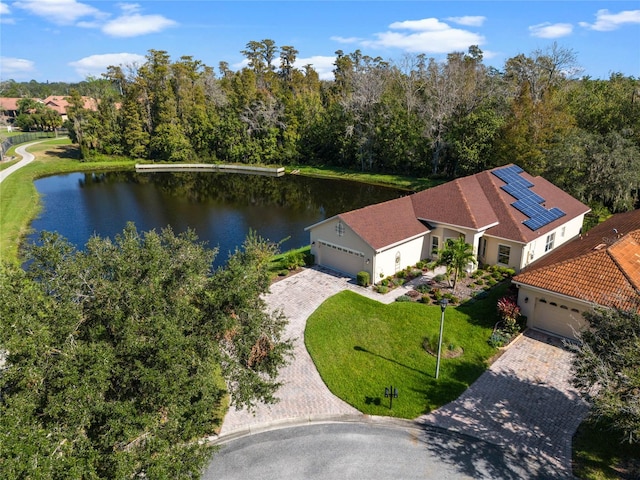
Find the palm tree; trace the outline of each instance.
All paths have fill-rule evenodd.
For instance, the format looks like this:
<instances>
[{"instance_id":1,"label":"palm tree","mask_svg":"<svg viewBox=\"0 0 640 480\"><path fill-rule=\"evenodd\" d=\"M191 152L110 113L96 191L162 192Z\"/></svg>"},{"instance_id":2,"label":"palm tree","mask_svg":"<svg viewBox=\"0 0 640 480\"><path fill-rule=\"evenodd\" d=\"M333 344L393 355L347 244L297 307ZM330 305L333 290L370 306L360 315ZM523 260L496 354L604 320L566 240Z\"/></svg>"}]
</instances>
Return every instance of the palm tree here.
<instances>
[{"instance_id":1,"label":"palm tree","mask_svg":"<svg viewBox=\"0 0 640 480\"><path fill-rule=\"evenodd\" d=\"M476 263L476 259L473 253L473 248L471 244L466 243L464 237L460 237L456 239L448 239L445 244L444 248L439 251L438 265L446 265L449 280L453 273L453 284L452 288L454 293L458 277L465 271L468 264L472 262Z\"/></svg>"}]
</instances>

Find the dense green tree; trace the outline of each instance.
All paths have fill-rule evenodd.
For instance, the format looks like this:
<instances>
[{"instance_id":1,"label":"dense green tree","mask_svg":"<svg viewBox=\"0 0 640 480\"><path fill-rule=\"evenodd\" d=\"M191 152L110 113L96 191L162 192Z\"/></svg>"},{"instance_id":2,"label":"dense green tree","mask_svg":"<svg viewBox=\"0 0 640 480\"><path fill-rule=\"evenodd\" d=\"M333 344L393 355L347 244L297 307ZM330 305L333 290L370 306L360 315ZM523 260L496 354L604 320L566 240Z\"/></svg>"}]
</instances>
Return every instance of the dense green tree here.
<instances>
[{"instance_id":1,"label":"dense green tree","mask_svg":"<svg viewBox=\"0 0 640 480\"><path fill-rule=\"evenodd\" d=\"M589 326L579 334L581 343L571 346L576 353L573 363L573 383L592 404L590 415L618 433L620 440L636 444L640 443L640 315L637 311L624 311L612 309L599 308L584 314Z\"/></svg>"},{"instance_id":2,"label":"dense green tree","mask_svg":"<svg viewBox=\"0 0 640 480\"><path fill-rule=\"evenodd\" d=\"M43 233L40 244L29 248L28 272L8 267L0 268L0 344L6 353L6 363L0 381L0 469L4 479L41 478L198 478L210 457L211 448L199 440L212 433L221 420L215 416L228 390L237 406L252 408L258 402L274 402L277 369L284 364L290 345L281 339L286 320L279 314L268 314L261 296L269 287L267 266L274 248L253 235L230 257L226 266L212 272L211 265L215 252L200 244L191 232L175 236L170 230L140 234L131 224L113 240L93 237L81 252L56 234ZM229 386L225 389L220 372Z\"/></svg>"}]
</instances>

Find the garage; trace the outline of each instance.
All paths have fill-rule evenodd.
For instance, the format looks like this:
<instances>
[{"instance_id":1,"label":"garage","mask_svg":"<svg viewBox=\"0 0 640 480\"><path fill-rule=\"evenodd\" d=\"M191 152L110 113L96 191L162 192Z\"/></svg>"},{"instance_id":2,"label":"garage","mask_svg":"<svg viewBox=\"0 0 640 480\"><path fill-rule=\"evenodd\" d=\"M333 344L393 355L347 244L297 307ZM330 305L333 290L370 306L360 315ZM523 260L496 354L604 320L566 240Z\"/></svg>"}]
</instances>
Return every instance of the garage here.
<instances>
[{"instance_id":1,"label":"garage","mask_svg":"<svg viewBox=\"0 0 640 480\"><path fill-rule=\"evenodd\" d=\"M318 245L316 263L326 267L349 275L355 277L359 271L365 270L364 259L364 253L353 250L323 241L318 241Z\"/></svg>"},{"instance_id":2,"label":"garage","mask_svg":"<svg viewBox=\"0 0 640 480\"><path fill-rule=\"evenodd\" d=\"M580 331L584 325L584 318L579 310L568 306L549 298L538 298L535 305L535 309L529 323L531 327L569 338L575 339L575 332Z\"/></svg>"}]
</instances>

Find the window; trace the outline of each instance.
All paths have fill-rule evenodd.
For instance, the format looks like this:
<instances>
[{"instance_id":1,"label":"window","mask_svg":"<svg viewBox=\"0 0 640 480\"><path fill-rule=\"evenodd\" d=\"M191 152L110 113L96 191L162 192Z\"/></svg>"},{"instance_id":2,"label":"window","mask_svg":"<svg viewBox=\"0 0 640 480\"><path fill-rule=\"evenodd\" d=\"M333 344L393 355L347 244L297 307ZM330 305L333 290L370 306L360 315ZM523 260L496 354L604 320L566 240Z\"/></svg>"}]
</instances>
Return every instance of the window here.
<instances>
[{"instance_id":1,"label":"window","mask_svg":"<svg viewBox=\"0 0 640 480\"><path fill-rule=\"evenodd\" d=\"M554 245L555 237L555 232L550 234L546 237L545 252L547 252L553 249Z\"/></svg>"},{"instance_id":2,"label":"window","mask_svg":"<svg viewBox=\"0 0 640 480\"><path fill-rule=\"evenodd\" d=\"M432 237L431 254L433 255L437 255L439 248L439 237L433 236Z\"/></svg>"},{"instance_id":3,"label":"window","mask_svg":"<svg viewBox=\"0 0 640 480\"><path fill-rule=\"evenodd\" d=\"M510 257L510 246L503 245L499 245L498 250L498 263L504 265L509 265Z\"/></svg>"},{"instance_id":4,"label":"window","mask_svg":"<svg viewBox=\"0 0 640 480\"><path fill-rule=\"evenodd\" d=\"M343 224L340 220L336 225L336 234L340 237L342 237L344 235L345 229Z\"/></svg>"}]
</instances>

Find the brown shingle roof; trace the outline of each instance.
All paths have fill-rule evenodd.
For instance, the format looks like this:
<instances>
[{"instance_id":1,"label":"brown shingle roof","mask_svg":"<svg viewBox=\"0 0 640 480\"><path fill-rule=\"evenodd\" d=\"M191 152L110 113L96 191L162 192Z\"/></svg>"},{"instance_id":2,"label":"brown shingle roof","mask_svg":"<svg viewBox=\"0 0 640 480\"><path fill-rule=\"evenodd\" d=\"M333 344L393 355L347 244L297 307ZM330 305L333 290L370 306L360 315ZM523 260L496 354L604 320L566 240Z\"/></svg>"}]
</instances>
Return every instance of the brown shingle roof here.
<instances>
[{"instance_id":1,"label":"brown shingle roof","mask_svg":"<svg viewBox=\"0 0 640 480\"><path fill-rule=\"evenodd\" d=\"M365 207L338 215L347 225L367 243L376 250L389 246L420 234L428 233L429 229L417 219L413 209L410 196L405 196L397 199Z\"/></svg>"},{"instance_id":2,"label":"brown shingle roof","mask_svg":"<svg viewBox=\"0 0 640 480\"><path fill-rule=\"evenodd\" d=\"M640 241L640 210L615 215L593 229L588 234L563 245L547 256L530 265L514 278L513 282L532 286L602 305L625 309L640 309Z\"/></svg>"},{"instance_id":3,"label":"brown shingle roof","mask_svg":"<svg viewBox=\"0 0 640 480\"><path fill-rule=\"evenodd\" d=\"M548 181L540 176L534 177L524 172L519 175L533 184L530 190L545 199L543 205L546 209L559 208L567 214L534 231L522 223L529 218L511 205L517 200L499 187L506 183L491 173L494 169L477 174L479 182L489 201L490 206L498 216L499 224L487 230L487 234L496 237L527 243L544 236L551 231L570 220L591 211L588 207Z\"/></svg>"},{"instance_id":4,"label":"brown shingle roof","mask_svg":"<svg viewBox=\"0 0 640 480\"><path fill-rule=\"evenodd\" d=\"M493 224L498 221L495 211L491 208L484 191L478 181L477 174L455 180L417 193L411 197L416 214L419 218L430 221L472 228L478 230Z\"/></svg>"}]
</instances>

